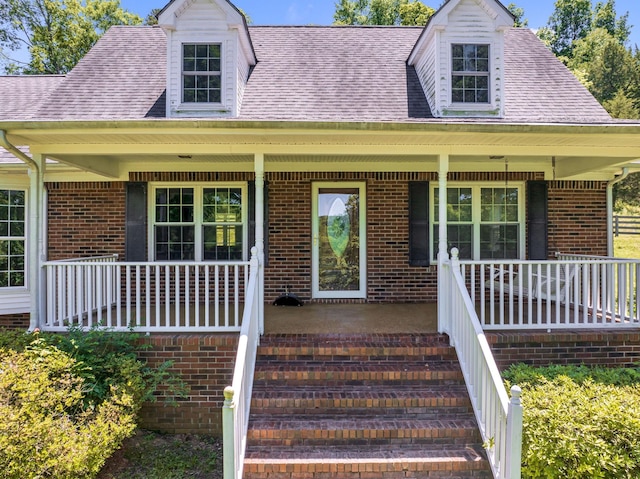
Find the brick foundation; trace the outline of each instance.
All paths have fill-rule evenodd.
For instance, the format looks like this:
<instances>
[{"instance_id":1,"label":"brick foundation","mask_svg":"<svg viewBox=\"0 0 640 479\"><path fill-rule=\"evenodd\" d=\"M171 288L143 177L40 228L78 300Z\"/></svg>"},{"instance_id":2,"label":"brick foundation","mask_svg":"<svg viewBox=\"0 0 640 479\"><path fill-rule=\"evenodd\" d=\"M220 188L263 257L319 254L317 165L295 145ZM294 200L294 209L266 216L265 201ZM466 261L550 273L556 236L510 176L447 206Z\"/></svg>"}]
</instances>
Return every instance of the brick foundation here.
<instances>
[{"instance_id":1,"label":"brick foundation","mask_svg":"<svg viewBox=\"0 0 640 479\"><path fill-rule=\"evenodd\" d=\"M238 340L238 334L154 334L144 338L143 342L149 344L150 348L141 352L139 356L152 366L156 366L167 360L175 361L171 370L179 374L191 389L186 399L180 399L177 407L169 406L160 394L157 401L146 403L141 412L141 425L146 428L169 433L200 433L221 436L222 431L221 420L221 409L224 401L223 392L224 388L231 384Z\"/></svg>"},{"instance_id":2,"label":"brick foundation","mask_svg":"<svg viewBox=\"0 0 640 479\"><path fill-rule=\"evenodd\" d=\"M15 314L13 315L0 315L0 329L23 330L27 330L30 325L30 314Z\"/></svg>"},{"instance_id":3,"label":"brick foundation","mask_svg":"<svg viewBox=\"0 0 640 479\"><path fill-rule=\"evenodd\" d=\"M637 365L640 360L640 331L567 331L547 333L546 331L536 332L487 332L486 335L498 367L502 370L512 364L521 363L537 366L544 366L552 364L568 365L576 364L628 367Z\"/></svg>"}]
</instances>

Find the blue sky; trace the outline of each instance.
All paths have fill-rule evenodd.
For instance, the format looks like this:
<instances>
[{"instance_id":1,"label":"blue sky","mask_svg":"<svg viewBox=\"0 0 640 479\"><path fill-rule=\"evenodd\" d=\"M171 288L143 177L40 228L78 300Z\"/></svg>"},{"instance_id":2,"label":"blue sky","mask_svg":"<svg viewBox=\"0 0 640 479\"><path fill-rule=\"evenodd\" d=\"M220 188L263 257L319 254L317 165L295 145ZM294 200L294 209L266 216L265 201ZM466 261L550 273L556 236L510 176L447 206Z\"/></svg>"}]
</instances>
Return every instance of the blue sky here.
<instances>
[{"instance_id":1,"label":"blue sky","mask_svg":"<svg viewBox=\"0 0 640 479\"><path fill-rule=\"evenodd\" d=\"M332 23L336 0L231 0L235 5L244 10L251 18L254 25L302 25L306 24L327 25ZM525 10L525 16L529 21L529 28L537 28L545 26L554 9L555 0L505 0L505 5L512 1ZM630 12L630 24L634 26L632 30L631 45L640 44L640 8L638 8L638 0L616 0L616 9L618 13ZM144 18L153 8L162 8L167 3L163 0L121 0L121 4L125 9L135 12ZM424 3L435 8L440 6L442 0L423 0Z\"/></svg>"}]
</instances>

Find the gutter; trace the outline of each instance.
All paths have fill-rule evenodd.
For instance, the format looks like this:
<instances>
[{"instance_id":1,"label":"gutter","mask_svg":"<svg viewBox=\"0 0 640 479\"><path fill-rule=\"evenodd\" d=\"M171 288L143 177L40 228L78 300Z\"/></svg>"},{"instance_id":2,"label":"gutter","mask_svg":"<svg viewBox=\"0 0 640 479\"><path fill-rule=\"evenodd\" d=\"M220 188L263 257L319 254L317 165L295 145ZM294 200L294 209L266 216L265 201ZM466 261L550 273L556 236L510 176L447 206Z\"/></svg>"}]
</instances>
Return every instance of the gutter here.
<instances>
[{"instance_id":1,"label":"gutter","mask_svg":"<svg viewBox=\"0 0 640 479\"><path fill-rule=\"evenodd\" d=\"M30 157L21 151L16 147L8 141L5 130L0 130L0 145L19 159L26 163L34 172L38 173L39 169L38 164Z\"/></svg>"},{"instance_id":2,"label":"gutter","mask_svg":"<svg viewBox=\"0 0 640 479\"><path fill-rule=\"evenodd\" d=\"M629 168L626 167L622 169L622 173L607 183L606 195L607 207L607 256L612 257L614 256L613 234L613 186L626 178L629 174Z\"/></svg>"},{"instance_id":3,"label":"gutter","mask_svg":"<svg viewBox=\"0 0 640 479\"><path fill-rule=\"evenodd\" d=\"M40 327L41 293L44 289L42 284L41 265L38 252L44 251L43 229L40 225L40 217L43 179L41 170L37 162L9 142L5 130L0 129L0 146L4 148L26 164L29 168L30 186L29 193L28 220L27 227L30 232L27 239L26 252L26 262L27 266L26 273L30 302L29 312L30 316L29 332Z\"/></svg>"}]
</instances>

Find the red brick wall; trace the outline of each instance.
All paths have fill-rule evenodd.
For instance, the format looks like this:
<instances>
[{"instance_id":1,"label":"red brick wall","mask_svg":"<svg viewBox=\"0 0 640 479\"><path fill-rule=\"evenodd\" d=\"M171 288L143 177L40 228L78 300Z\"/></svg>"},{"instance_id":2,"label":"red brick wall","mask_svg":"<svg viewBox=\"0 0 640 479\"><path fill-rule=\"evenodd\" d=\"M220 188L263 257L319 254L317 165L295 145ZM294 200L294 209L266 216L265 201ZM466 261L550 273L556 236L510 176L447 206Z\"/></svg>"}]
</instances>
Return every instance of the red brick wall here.
<instances>
[{"instance_id":1,"label":"red brick wall","mask_svg":"<svg viewBox=\"0 0 640 479\"><path fill-rule=\"evenodd\" d=\"M549 232L549 254L553 255L556 251L577 254L584 254L607 255L607 219L606 196L606 182L590 181L552 181L549 186L548 210Z\"/></svg>"},{"instance_id":2,"label":"red brick wall","mask_svg":"<svg viewBox=\"0 0 640 479\"><path fill-rule=\"evenodd\" d=\"M48 193L48 260L56 260L77 257L117 254L123 259L125 240L125 182L91 182L89 183L50 183L46 185Z\"/></svg>"},{"instance_id":3,"label":"red brick wall","mask_svg":"<svg viewBox=\"0 0 640 479\"><path fill-rule=\"evenodd\" d=\"M30 314L26 313L24 314L4 315L0 315L0 329L20 329L25 330L29 328L30 324Z\"/></svg>"},{"instance_id":4,"label":"red brick wall","mask_svg":"<svg viewBox=\"0 0 640 479\"><path fill-rule=\"evenodd\" d=\"M498 366L502 371L512 364L521 363L537 366L576 364L629 367L636 366L640 360L640 331L562 331L549 333L545 331L535 332L487 332L486 336Z\"/></svg>"},{"instance_id":5,"label":"red brick wall","mask_svg":"<svg viewBox=\"0 0 640 479\"><path fill-rule=\"evenodd\" d=\"M156 402L146 403L141 412L141 425L146 428L169 433L185 433L189 432L211 434L221 437L221 410L224 400L223 392L225 387L231 385L238 341L238 334L154 334L143 339L151 348L139 352L140 358L146 360L150 366L156 366L168 360L175 361L171 371L178 373L191 389L187 398L178 400L178 407L168 405L164 397L159 395Z\"/></svg>"},{"instance_id":6,"label":"red brick wall","mask_svg":"<svg viewBox=\"0 0 640 479\"><path fill-rule=\"evenodd\" d=\"M271 302L289 286L291 292L306 300L311 299L311 234L312 224L311 201L313 181L366 181L367 242L368 254L367 301L372 302L399 302L436 301L436 268L412 267L408 265L408 181L433 179L433 174L403 173L270 173L267 178L269 182L269 223L268 266L265 272L265 301Z\"/></svg>"}]
</instances>

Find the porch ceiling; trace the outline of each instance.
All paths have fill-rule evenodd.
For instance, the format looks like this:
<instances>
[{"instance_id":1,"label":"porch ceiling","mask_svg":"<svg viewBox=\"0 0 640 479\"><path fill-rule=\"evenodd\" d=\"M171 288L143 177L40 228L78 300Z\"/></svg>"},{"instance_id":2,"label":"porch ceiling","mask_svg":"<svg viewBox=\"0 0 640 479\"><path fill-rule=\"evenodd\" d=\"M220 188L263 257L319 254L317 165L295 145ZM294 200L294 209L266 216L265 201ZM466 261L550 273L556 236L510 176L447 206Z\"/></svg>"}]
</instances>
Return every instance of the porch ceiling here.
<instances>
[{"instance_id":1,"label":"porch ceiling","mask_svg":"<svg viewBox=\"0 0 640 479\"><path fill-rule=\"evenodd\" d=\"M150 168L184 171L198 169L201 164L239 171L254 171L254 154L263 153L266 171L290 171L292 163L301 171L331 171L339 163L342 170L399 171L433 171L437 166L438 155L449 154L451 171L504 171L507 158L510 171L543 171L548 178L611 178L625 166L640 170L640 125L621 124L596 126L558 125L452 124L293 124L283 123L253 124L219 121L95 122L90 124L77 122L12 124L0 122L0 128L7 131L9 140L15 145L29 146L31 152L76 168L110 178L125 178L129 171L146 171Z\"/></svg>"}]
</instances>

